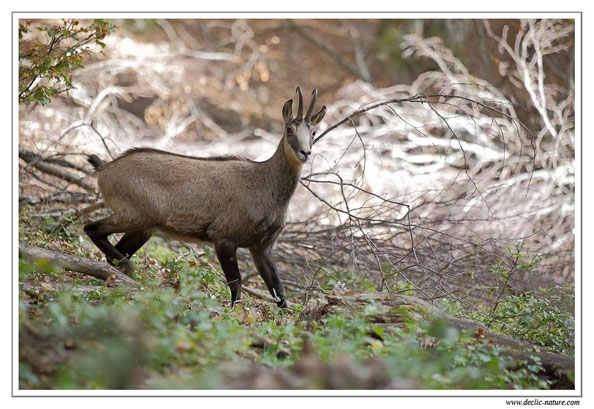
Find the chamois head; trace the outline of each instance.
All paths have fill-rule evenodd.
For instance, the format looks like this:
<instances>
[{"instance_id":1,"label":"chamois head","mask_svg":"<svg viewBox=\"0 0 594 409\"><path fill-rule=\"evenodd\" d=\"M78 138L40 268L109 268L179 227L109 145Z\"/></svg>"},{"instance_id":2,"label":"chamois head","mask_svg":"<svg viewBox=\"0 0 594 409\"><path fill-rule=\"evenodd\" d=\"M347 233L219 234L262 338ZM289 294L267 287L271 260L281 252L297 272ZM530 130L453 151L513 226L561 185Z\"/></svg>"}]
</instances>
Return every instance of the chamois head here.
<instances>
[{"instance_id":1,"label":"chamois head","mask_svg":"<svg viewBox=\"0 0 594 409\"><path fill-rule=\"evenodd\" d=\"M285 124L285 131L283 136L285 147L285 152L291 161L297 164L302 164L307 161L311 153L311 149L315 134L315 126L321 122L326 112L326 108L324 105L316 114L312 115L317 96L317 89L314 89L311 102L304 119L303 116L303 96L301 88L297 87L296 91L299 98L297 115L294 119L292 116L292 99L288 100L284 105L282 111L283 117Z\"/></svg>"}]
</instances>

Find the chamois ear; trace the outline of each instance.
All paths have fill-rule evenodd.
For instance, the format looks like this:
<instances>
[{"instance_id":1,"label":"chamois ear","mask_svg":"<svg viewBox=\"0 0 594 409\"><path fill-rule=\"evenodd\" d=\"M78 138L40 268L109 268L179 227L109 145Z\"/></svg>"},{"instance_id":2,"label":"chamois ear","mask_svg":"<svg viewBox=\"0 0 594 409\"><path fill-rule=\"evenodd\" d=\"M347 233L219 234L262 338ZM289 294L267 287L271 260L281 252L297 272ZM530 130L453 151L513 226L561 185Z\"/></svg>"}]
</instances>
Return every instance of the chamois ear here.
<instances>
[{"instance_id":1,"label":"chamois ear","mask_svg":"<svg viewBox=\"0 0 594 409\"><path fill-rule=\"evenodd\" d=\"M288 99L290 100L286 101L282 109L283 121L284 119L285 124L292 120L292 99Z\"/></svg>"},{"instance_id":2,"label":"chamois ear","mask_svg":"<svg viewBox=\"0 0 594 409\"><path fill-rule=\"evenodd\" d=\"M311 117L311 124L315 126L316 125L321 122L326 113L326 106L324 105L318 112Z\"/></svg>"}]
</instances>

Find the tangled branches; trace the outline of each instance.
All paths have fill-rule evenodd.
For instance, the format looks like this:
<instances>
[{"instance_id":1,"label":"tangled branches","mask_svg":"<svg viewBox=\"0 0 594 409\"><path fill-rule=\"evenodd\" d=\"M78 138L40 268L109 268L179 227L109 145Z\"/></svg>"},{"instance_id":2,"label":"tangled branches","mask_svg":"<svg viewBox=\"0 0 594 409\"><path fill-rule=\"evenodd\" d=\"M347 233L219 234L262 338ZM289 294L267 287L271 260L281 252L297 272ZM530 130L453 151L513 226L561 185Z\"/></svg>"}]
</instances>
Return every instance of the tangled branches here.
<instances>
[{"instance_id":1,"label":"tangled branches","mask_svg":"<svg viewBox=\"0 0 594 409\"><path fill-rule=\"evenodd\" d=\"M541 252L554 250L542 242L547 236L542 224L546 218L534 218L556 211L560 197L542 192L549 192L553 175L536 170L536 151L530 131L506 109L509 103L480 100L453 94L431 94L400 98L385 98L355 110L322 133L316 141L334 131L326 146L315 160L310 173L302 177L301 185L323 204L325 211L317 211L309 220L291 225L281 239L278 250L287 262L299 265L304 273L297 284L307 288L315 287L321 275L329 275L335 281L367 279L370 285L378 290L419 292L419 296L430 299L446 296L479 298L485 294L468 294L469 281L485 289L490 283L489 266L505 255L503 249L524 237ZM347 148L337 155L334 148L347 144ZM341 266L333 272L327 269L328 265ZM346 136L351 138L350 144L340 140Z\"/></svg>"},{"instance_id":2,"label":"tangled branches","mask_svg":"<svg viewBox=\"0 0 594 409\"><path fill-rule=\"evenodd\" d=\"M329 111L337 121L318 136L315 143L325 138L326 144L315 145L318 152L310 173L302 178L302 184L322 205L304 222L290 225L279 245L279 253L303 272L296 280L299 288L319 288L319 282L356 282L363 276L371 288L393 292L412 291L427 299L453 297L463 302L494 301L489 291L494 281L491 268L498 260L510 257L506 249L520 242L532 251L542 254L545 259L538 269L513 278L512 288L519 291L553 283L572 281L574 189L573 150L556 151L554 164L543 152L544 143L566 146L573 140L570 107L566 98L553 107L551 98L532 99L542 122L542 130L534 133L518 119L512 99L485 81L472 77L461 63L436 40L409 35L403 45L405 55L419 54L433 59L441 70L422 74L410 87L398 86L387 89L375 89L359 81L340 91L347 98L334 104ZM517 68L535 70L523 84L529 96L543 95L542 65L521 63L530 56L520 54ZM542 38L543 27L557 27L552 23L522 22L528 31L524 36L535 48L542 47L533 38ZM552 132L546 109L554 111L559 132ZM421 89L429 90L437 88L437 92L412 93ZM538 102L546 100L549 105L545 110ZM557 33L559 37L567 35L569 29ZM553 139L546 143L545 132Z\"/></svg>"}]
</instances>

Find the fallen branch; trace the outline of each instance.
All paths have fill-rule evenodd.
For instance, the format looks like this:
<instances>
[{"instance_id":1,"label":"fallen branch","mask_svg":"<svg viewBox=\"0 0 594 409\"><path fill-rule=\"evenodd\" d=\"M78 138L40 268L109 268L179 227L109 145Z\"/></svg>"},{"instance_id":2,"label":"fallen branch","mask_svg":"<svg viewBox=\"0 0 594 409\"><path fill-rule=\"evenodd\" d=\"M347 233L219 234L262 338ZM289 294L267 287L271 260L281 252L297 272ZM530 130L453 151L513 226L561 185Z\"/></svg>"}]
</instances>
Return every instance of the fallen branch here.
<instances>
[{"instance_id":1,"label":"fallen branch","mask_svg":"<svg viewBox=\"0 0 594 409\"><path fill-rule=\"evenodd\" d=\"M21 166L23 165L19 164L19 170L21 170L27 173L40 182L57 190L61 190L61 188L53 183L50 182L37 175L34 171L30 169L26 166Z\"/></svg>"},{"instance_id":2,"label":"fallen branch","mask_svg":"<svg viewBox=\"0 0 594 409\"><path fill-rule=\"evenodd\" d=\"M136 281L122 273L120 271L106 263L75 256L47 249L34 246L19 245L19 256L28 261L33 261L44 260L52 264L67 270L75 271L89 275L100 279L107 280L112 276L116 277L116 284L124 285L132 287L138 287L139 285Z\"/></svg>"},{"instance_id":3,"label":"fallen branch","mask_svg":"<svg viewBox=\"0 0 594 409\"><path fill-rule=\"evenodd\" d=\"M25 161L29 165L43 172L75 184L90 192L95 192L96 188L94 185L79 177L73 173L53 164L47 162L45 159L38 155L19 146L19 157Z\"/></svg>"},{"instance_id":4,"label":"fallen branch","mask_svg":"<svg viewBox=\"0 0 594 409\"><path fill-rule=\"evenodd\" d=\"M51 157L45 157L44 160L48 163L59 165L59 166L71 168L88 175L92 175L93 173L92 171L82 166L73 163L61 158Z\"/></svg>"},{"instance_id":5,"label":"fallen branch","mask_svg":"<svg viewBox=\"0 0 594 409\"><path fill-rule=\"evenodd\" d=\"M95 202L96 199L85 192L77 191L62 191L45 197L33 195L19 195L19 204L37 204L41 203L48 204L60 203L67 204L78 204Z\"/></svg>"},{"instance_id":6,"label":"fallen branch","mask_svg":"<svg viewBox=\"0 0 594 409\"><path fill-rule=\"evenodd\" d=\"M246 293L254 297L267 301L274 303L278 302L271 297L273 296L270 296L261 292L247 287L243 285L242 286L241 291ZM293 307L297 305L291 302L287 301L286 302L286 303L288 307Z\"/></svg>"}]
</instances>

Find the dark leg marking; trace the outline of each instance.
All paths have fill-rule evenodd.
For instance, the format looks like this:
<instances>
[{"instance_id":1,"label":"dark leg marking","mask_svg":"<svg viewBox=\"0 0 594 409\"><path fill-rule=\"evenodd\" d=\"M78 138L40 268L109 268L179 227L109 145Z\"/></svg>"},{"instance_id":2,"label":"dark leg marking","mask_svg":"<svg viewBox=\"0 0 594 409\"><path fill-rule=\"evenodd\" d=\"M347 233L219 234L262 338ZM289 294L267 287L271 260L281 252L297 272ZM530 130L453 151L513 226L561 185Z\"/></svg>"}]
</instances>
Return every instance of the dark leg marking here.
<instances>
[{"instance_id":1,"label":"dark leg marking","mask_svg":"<svg viewBox=\"0 0 594 409\"><path fill-rule=\"evenodd\" d=\"M277 302L277 306L283 308L287 307L283 286L278 274L273 258L272 250L269 246L265 248L251 248L250 251L255 264L260 275L264 281L270 293L275 299Z\"/></svg>"},{"instance_id":2,"label":"dark leg marking","mask_svg":"<svg viewBox=\"0 0 594 409\"><path fill-rule=\"evenodd\" d=\"M231 294L232 307L240 300L241 290L241 275L239 271L236 255L236 251L237 247L233 241L226 239L220 239L215 244L215 250L228 284Z\"/></svg>"},{"instance_id":3,"label":"dark leg marking","mask_svg":"<svg viewBox=\"0 0 594 409\"><path fill-rule=\"evenodd\" d=\"M116 245L115 248L123 255L129 259L148 241L151 236L150 232L143 230L139 231L128 232L124 234L124 235Z\"/></svg>"}]
</instances>

